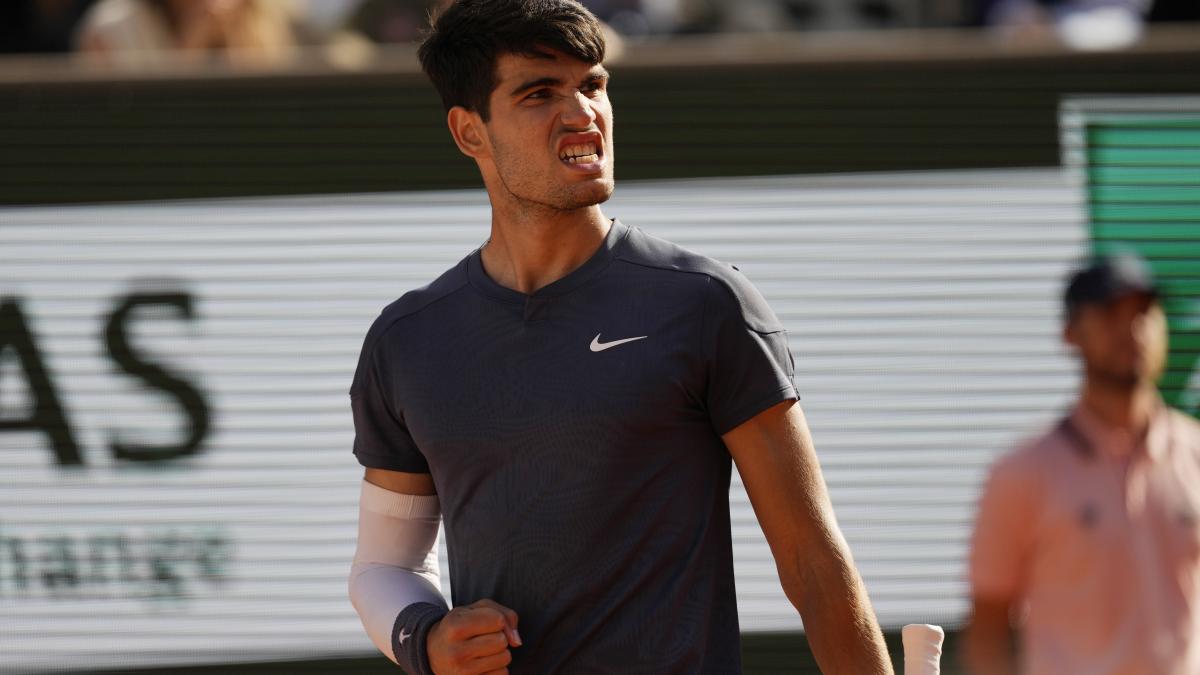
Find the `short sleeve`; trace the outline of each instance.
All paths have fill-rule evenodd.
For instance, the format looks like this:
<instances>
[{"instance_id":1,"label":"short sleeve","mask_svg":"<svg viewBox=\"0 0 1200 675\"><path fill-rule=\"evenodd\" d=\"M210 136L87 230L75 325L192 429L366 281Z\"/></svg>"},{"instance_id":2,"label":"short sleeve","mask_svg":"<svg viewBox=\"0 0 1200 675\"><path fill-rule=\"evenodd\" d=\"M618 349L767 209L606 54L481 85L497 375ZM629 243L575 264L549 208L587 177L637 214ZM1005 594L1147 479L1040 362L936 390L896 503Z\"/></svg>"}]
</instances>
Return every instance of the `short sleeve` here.
<instances>
[{"instance_id":1,"label":"short sleeve","mask_svg":"<svg viewBox=\"0 0 1200 675\"><path fill-rule=\"evenodd\" d=\"M353 452L360 463L365 467L412 473L429 473L429 466L409 432L403 418L403 412L393 404L387 370L376 355L381 341L369 335L363 349L350 391L351 406L355 433Z\"/></svg>"},{"instance_id":2,"label":"short sleeve","mask_svg":"<svg viewBox=\"0 0 1200 675\"><path fill-rule=\"evenodd\" d=\"M759 292L738 272L732 269L726 279L710 278L703 330L707 370L705 404L714 429L719 434L724 434L777 403L800 398L793 383L794 369L786 332Z\"/></svg>"},{"instance_id":3,"label":"short sleeve","mask_svg":"<svg viewBox=\"0 0 1200 675\"><path fill-rule=\"evenodd\" d=\"M973 595L979 598L1015 601L1023 591L1031 547L1037 487L1020 469L1015 457L1010 456L997 463L991 470L979 502L976 524L971 543L969 576Z\"/></svg>"}]
</instances>

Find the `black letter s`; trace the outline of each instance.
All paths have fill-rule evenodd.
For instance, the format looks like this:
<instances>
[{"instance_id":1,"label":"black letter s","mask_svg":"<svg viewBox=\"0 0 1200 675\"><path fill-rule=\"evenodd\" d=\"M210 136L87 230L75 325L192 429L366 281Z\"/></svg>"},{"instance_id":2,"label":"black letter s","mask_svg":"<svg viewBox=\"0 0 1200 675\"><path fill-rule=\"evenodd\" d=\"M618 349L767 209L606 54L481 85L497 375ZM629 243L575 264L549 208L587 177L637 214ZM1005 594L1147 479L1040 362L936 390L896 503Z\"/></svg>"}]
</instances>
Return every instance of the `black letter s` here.
<instances>
[{"instance_id":1,"label":"black letter s","mask_svg":"<svg viewBox=\"0 0 1200 675\"><path fill-rule=\"evenodd\" d=\"M196 453L210 427L210 409L203 396L195 386L158 365L141 359L130 346L126 329L130 313L137 307L149 305L164 305L175 308L183 318L193 319L192 299L189 294L180 292L134 293L125 298L110 315L105 332L106 344L110 356L123 371L140 379L149 387L159 389L176 399L189 421L188 437L179 445L149 445L127 444L114 439L110 441L110 448L116 458L138 461L154 461L170 459Z\"/></svg>"}]
</instances>

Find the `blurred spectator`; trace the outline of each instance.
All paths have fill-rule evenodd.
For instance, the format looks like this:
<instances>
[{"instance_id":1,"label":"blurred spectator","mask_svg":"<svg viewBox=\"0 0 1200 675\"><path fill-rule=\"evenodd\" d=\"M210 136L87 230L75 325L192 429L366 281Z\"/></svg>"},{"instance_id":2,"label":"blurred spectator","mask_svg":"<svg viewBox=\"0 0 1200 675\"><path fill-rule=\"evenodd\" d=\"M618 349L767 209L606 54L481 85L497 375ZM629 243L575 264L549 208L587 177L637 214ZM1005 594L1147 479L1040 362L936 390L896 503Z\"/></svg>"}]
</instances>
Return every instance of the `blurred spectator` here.
<instances>
[{"instance_id":1,"label":"blurred spectator","mask_svg":"<svg viewBox=\"0 0 1200 675\"><path fill-rule=\"evenodd\" d=\"M380 44L414 42L420 38L428 23L428 16L442 4L442 0L364 0L351 15L347 24L348 28L365 36L373 42Z\"/></svg>"},{"instance_id":2,"label":"blurred spectator","mask_svg":"<svg viewBox=\"0 0 1200 675\"><path fill-rule=\"evenodd\" d=\"M681 32L771 32L795 30L846 30L897 27L907 20L900 9L912 13L914 3L894 0L736 0L672 0L676 8Z\"/></svg>"},{"instance_id":3,"label":"blurred spectator","mask_svg":"<svg viewBox=\"0 0 1200 675\"><path fill-rule=\"evenodd\" d=\"M724 32L770 32L803 29L859 29L897 26L906 20L899 9L903 6L911 11L912 2L889 0L579 0L619 36L635 39L652 35ZM417 41L421 35L430 13L452 0L363 0L347 21L346 28L377 43L400 43Z\"/></svg>"},{"instance_id":4,"label":"blurred spectator","mask_svg":"<svg viewBox=\"0 0 1200 675\"><path fill-rule=\"evenodd\" d=\"M304 31L295 5L288 0L99 0L84 17L76 36L76 42L80 50L115 64L134 66L154 65L160 58L163 50L177 50L190 55L205 57L220 56L238 65L271 65L283 63L290 59Z\"/></svg>"},{"instance_id":5,"label":"blurred spectator","mask_svg":"<svg viewBox=\"0 0 1200 675\"><path fill-rule=\"evenodd\" d=\"M304 19L305 24L318 35L324 36L332 34L343 27L351 12L360 4L362 0L292 0L296 5L296 10Z\"/></svg>"},{"instance_id":6,"label":"blurred spectator","mask_svg":"<svg viewBox=\"0 0 1200 675\"><path fill-rule=\"evenodd\" d=\"M1108 49L1126 47L1136 42L1141 35L1146 16L1150 9L1151 0L986 0L980 4L980 16L984 25L991 27L1004 38L1015 41L1039 40L1048 36L1057 38L1070 47L1081 49Z\"/></svg>"},{"instance_id":7,"label":"blurred spectator","mask_svg":"<svg viewBox=\"0 0 1200 675\"><path fill-rule=\"evenodd\" d=\"M95 0L6 0L0 3L0 53L70 52L72 44L71 40L76 24Z\"/></svg>"},{"instance_id":8,"label":"blurred spectator","mask_svg":"<svg viewBox=\"0 0 1200 675\"><path fill-rule=\"evenodd\" d=\"M334 38L334 42L343 42L348 34L362 36L377 44L413 43L421 39L430 22L430 17L435 16L454 0L363 0L347 20L343 34ZM604 21L605 17L597 14L606 30L607 54L610 59L618 57L623 50L622 34ZM638 5L636 0L617 0L590 2L585 0L582 4L589 7L594 4L616 8Z\"/></svg>"},{"instance_id":9,"label":"blurred spectator","mask_svg":"<svg viewBox=\"0 0 1200 675\"><path fill-rule=\"evenodd\" d=\"M975 7L975 25L1002 26L1033 22L1045 25L1054 22L1056 18L1087 11L1118 7L1127 13L1151 22L1200 21L1200 0L1113 0L1108 2L1069 0L980 0Z\"/></svg>"},{"instance_id":10,"label":"blurred spectator","mask_svg":"<svg viewBox=\"0 0 1200 675\"><path fill-rule=\"evenodd\" d=\"M1065 295L1064 340L1082 360L1084 379L1078 403L1056 426L995 463L981 499L970 559L973 612L967 632L967 658L977 674L1191 675L1200 672L1200 422L1165 405L1155 385L1167 362L1167 325L1157 289L1143 262L1133 256L1104 259L1073 275ZM1020 617L1019 663L1013 663L1013 620Z\"/></svg>"},{"instance_id":11,"label":"blurred spectator","mask_svg":"<svg viewBox=\"0 0 1200 675\"><path fill-rule=\"evenodd\" d=\"M429 22L429 17L438 12L453 0L362 0L349 17L346 27L380 44L415 42L420 40ZM651 29L650 22L640 13L641 0L581 0L585 6L604 22L611 24L615 17L623 23L613 26L619 33L637 35L648 33Z\"/></svg>"},{"instance_id":12,"label":"blurred spectator","mask_svg":"<svg viewBox=\"0 0 1200 675\"><path fill-rule=\"evenodd\" d=\"M628 37L640 37L649 35L656 32L662 32L664 28L673 29L675 22L669 18L665 25L658 25L643 9L641 0L583 0L583 4L596 16L620 35Z\"/></svg>"}]
</instances>

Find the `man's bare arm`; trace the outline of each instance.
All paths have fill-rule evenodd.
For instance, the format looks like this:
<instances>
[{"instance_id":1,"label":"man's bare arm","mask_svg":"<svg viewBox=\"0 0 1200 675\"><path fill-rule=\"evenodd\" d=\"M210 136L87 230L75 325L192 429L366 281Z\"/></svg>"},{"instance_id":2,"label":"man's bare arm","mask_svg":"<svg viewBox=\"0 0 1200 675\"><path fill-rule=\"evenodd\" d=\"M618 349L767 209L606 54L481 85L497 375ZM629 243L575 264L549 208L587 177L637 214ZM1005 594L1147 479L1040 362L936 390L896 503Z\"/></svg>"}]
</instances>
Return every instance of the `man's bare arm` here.
<instances>
[{"instance_id":1,"label":"man's bare arm","mask_svg":"<svg viewBox=\"0 0 1200 675\"><path fill-rule=\"evenodd\" d=\"M1006 600L975 597L973 601L972 616L965 635L964 656L970 671L976 675L1012 675L1017 672L1014 661L1013 634L1011 623L1011 604Z\"/></svg>"},{"instance_id":2,"label":"man's bare arm","mask_svg":"<svg viewBox=\"0 0 1200 675\"><path fill-rule=\"evenodd\" d=\"M437 494L430 474L407 473L373 468L366 468L364 478L367 482L390 491L404 494L425 496Z\"/></svg>"},{"instance_id":3,"label":"man's bare arm","mask_svg":"<svg viewBox=\"0 0 1200 675\"><path fill-rule=\"evenodd\" d=\"M893 671L883 637L847 545L837 525L803 413L794 400L770 408L722 436L734 459L756 514L775 559L784 593L801 614L810 646L823 672L832 675L890 675Z\"/></svg>"}]
</instances>

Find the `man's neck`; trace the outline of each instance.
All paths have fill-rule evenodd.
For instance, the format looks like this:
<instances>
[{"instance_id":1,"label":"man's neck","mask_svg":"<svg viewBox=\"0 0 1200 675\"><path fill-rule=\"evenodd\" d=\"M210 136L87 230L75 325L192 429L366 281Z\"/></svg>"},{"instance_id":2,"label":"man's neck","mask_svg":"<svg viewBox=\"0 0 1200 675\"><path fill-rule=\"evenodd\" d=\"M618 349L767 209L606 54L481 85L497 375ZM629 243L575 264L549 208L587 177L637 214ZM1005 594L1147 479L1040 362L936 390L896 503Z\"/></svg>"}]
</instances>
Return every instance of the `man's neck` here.
<instances>
[{"instance_id":1,"label":"man's neck","mask_svg":"<svg viewBox=\"0 0 1200 675\"><path fill-rule=\"evenodd\" d=\"M1118 387L1089 380L1085 384L1082 396L1082 403L1091 412L1104 422L1112 427L1127 430L1138 436L1145 431L1159 403L1159 395L1153 382L1141 383L1132 388Z\"/></svg>"},{"instance_id":2,"label":"man's neck","mask_svg":"<svg viewBox=\"0 0 1200 675\"><path fill-rule=\"evenodd\" d=\"M576 211L540 214L536 217L511 217L493 211L491 237L481 252L481 261L488 276L502 286L529 294L562 278L582 265L601 247L611 225L597 205Z\"/></svg>"}]
</instances>

